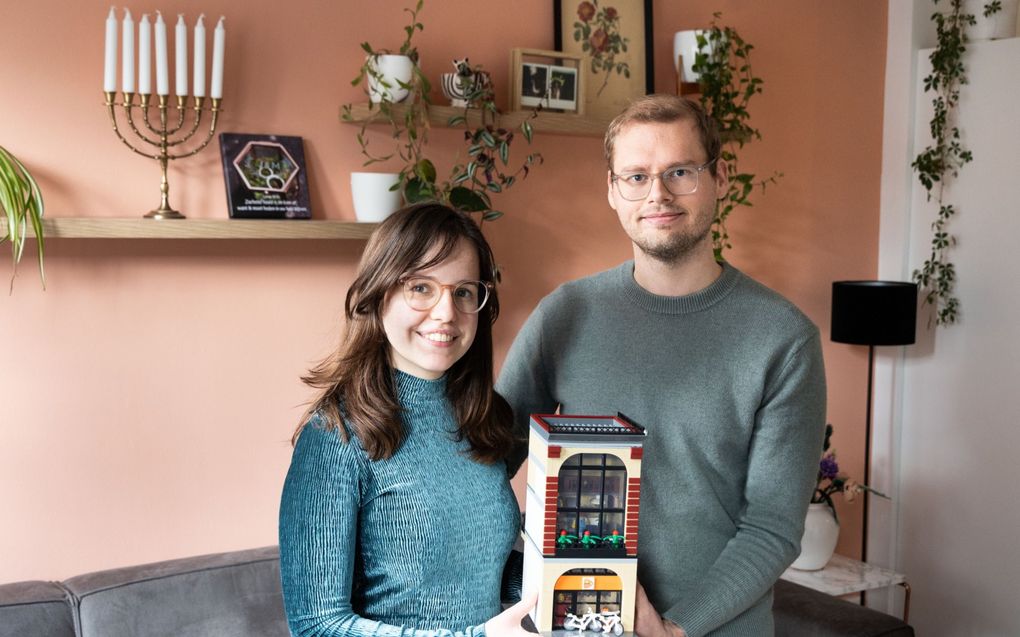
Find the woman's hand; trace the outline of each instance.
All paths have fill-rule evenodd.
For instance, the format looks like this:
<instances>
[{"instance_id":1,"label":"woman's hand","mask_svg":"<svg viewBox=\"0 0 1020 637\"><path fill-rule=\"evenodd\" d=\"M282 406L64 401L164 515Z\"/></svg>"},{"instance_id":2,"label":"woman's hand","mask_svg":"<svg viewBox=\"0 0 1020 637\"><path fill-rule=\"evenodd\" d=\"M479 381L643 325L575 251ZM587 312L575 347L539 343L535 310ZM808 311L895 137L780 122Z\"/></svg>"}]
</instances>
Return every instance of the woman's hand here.
<instances>
[{"instance_id":1,"label":"woman's hand","mask_svg":"<svg viewBox=\"0 0 1020 637\"><path fill-rule=\"evenodd\" d=\"M537 604L538 594L532 594L486 622L484 626L486 637L534 637L535 634L524 629L521 625L522 620Z\"/></svg>"}]
</instances>

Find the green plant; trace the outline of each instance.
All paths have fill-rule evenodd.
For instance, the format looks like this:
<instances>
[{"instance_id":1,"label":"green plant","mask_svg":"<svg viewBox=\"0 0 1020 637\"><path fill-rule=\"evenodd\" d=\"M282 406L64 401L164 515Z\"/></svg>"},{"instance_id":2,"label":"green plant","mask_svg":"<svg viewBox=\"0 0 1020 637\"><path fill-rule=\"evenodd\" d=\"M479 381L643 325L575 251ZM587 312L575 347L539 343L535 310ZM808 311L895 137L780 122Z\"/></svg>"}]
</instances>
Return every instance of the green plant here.
<instances>
[{"instance_id":1,"label":"green plant","mask_svg":"<svg viewBox=\"0 0 1020 637\"><path fill-rule=\"evenodd\" d=\"M745 144L755 139L761 139L760 131L749 124L750 116L748 105L751 99L762 92L763 80L753 74L750 57L753 46L745 41L733 27L718 25L721 13L716 12L709 28L697 36L698 51L692 68L700 77L700 100L709 115L717 122L724 143L719 157L727 164L729 172L729 188L724 197L718 202L712 230L713 245L716 259L722 261L724 250L732 248L726 224L731 213L739 206L752 206L750 196L757 186L763 193L767 185L776 183L783 173L776 172L764 179L757 179L755 173L741 173L738 168L738 152Z\"/></svg>"},{"instance_id":2,"label":"green plant","mask_svg":"<svg viewBox=\"0 0 1020 637\"><path fill-rule=\"evenodd\" d=\"M957 176L960 168L973 159L973 154L962 145L960 131L953 122L960 95L960 87L968 82L963 61L967 43L966 28L976 23L976 16L964 12L961 0L950 0L948 12L936 12L931 16L936 25L937 45L929 57L932 67L931 73L924 78L925 92L934 92L933 104L934 110L930 125L932 144L919 153L911 164L925 190L929 201L934 200L939 209L936 220L932 224L931 252L921 268L913 272L913 279L925 290L924 303L934 306L936 326L956 323L960 308L959 299L955 296L956 270L947 253L957 241L947 228L950 221L957 211L955 206L944 201L945 187L949 178ZM994 0L983 5L983 14L987 17L1001 10L1001 0ZM936 6L940 0L932 0Z\"/></svg>"},{"instance_id":3,"label":"green plant","mask_svg":"<svg viewBox=\"0 0 1020 637\"><path fill-rule=\"evenodd\" d=\"M23 255L27 226L30 223L37 238L39 267L42 284L45 290L44 253L44 243L42 221L44 210L43 198L37 183L29 171L17 158L0 145L0 216L4 217L4 235L0 236L0 244L6 241L11 241L13 265L10 288L12 294L18 266Z\"/></svg>"},{"instance_id":4,"label":"green plant","mask_svg":"<svg viewBox=\"0 0 1020 637\"><path fill-rule=\"evenodd\" d=\"M396 155L405 166L414 166L423 155L430 125L429 114L431 84L418 65L418 52L413 43L414 33L424 30L424 25L417 19L425 0L418 0L414 8L404 10L410 17L410 23L404 27L405 37L398 54L408 56L413 62L412 78L408 83L398 81L399 87L394 87L378 72L376 62L379 56L390 51L386 49L375 49L367 42L361 43L361 47L366 53L366 58L352 82L353 86L361 85L367 97L370 93L369 82L376 82L384 89L400 88L409 92L398 108L395 103L384 99L378 102L369 101L370 114L362 122L356 138L362 153L366 158L365 166L389 160ZM370 124L380 120L390 125L395 143L394 151L384 155L377 155L370 151L366 133ZM342 115L343 121L354 122L351 105L344 105ZM406 177L402 170L401 181Z\"/></svg>"},{"instance_id":5,"label":"green plant","mask_svg":"<svg viewBox=\"0 0 1020 637\"><path fill-rule=\"evenodd\" d=\"M422 159L423 165L416 169L405 187L405 196L409 202L436 199L467 213L480 213L482 222L496 220L504 214L492 208L491 195L500 193L514 185L518 179L526 178L532 166L542 163L543 159L539 153L529 153L515 170L511 168L510 151L516 132L499 126L500 113L495 103L495 95L490 83L476 81L466 100L478 114L479 124L472 127L469 118L470 107L447 121L448 126L462 128L464 141L467 145L465 162L454 165L448 180L441 183L436 181L436 171L430 160ZM531 115L520 124L518 131L529 145L533 138L533 129L530 120L537 116L540 107L531 111ZM473 77L481 77L481 66L472 67Z\"/></svg>"},{"instance_id":6,"label":"green plant","mask_svg":"<svg viewBox=\"0 0 1020 637\"><path fill-rule=\"evenodd\" d=\"M533 137L532 119L538 115L539 107L514 131L499 126L500 114L490 82L475 82L465 98L468 105L463 112L448 119L447 126L462 128L466 147L466 159L452 168L448 179L440 180L434 163L426 154L430 124L429 114L431 85L415 62L412 81L399 87L408 90L408 97L398 104L384 100L370 107L370 116L362 121L357 138L366 166L396 157L401 163L397 185L407 203L435 200L467 213L478 213L482 222L498 219L504 213L493 208L491 196L502 192L527 176L534 165L542 163L542 155L529 153L515 170L510 167L510 150L517 133L530 144ZM370 150L367 132L369 126L381 122L389 127L396 149L388 154L377 155ZM414 9L405 9L411 16L410 24L405 29L406 39L400 50L417 61L417 52L412 43L414 33L425 28L418 18L424 0L418 0ZM360 84L376 73L370 59L375 50L366 42L361 46L369 55L352 84ZM465 77L482 77L481 66L468 66L457 71ZM351 105L344 105L342 118L349 123L355 120ZM477 125L472 124L471 112L478 112Z\"/></svg>"},{"instance_id":7,"label":"green plant","mask_svg":"<svg viewBox=\"0 0 1020 637\"><path fill-rule=\"evenodd\" d=\"M838 493L843 495L845 500L849 503L853 501L858 494L869 492L881 497L888 499L888 496L866 485L857 482L845 475L840 473L840 469L836 459L835 451L831 450L830 438L833 432L832 424L827 424L824 439L822 457L819 463L815 489L810 500L811 504L822 503L827 504L833 513L834 518L838 519L832 497Z\"/></svg>"}]
</instances>

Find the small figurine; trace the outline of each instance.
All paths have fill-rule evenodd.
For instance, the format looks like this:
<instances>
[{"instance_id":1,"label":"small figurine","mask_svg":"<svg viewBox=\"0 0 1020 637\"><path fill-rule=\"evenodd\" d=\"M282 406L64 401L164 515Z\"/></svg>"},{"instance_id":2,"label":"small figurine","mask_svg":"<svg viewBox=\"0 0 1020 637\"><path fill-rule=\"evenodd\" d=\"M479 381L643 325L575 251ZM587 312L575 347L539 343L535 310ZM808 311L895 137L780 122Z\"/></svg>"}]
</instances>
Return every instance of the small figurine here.
<instances>
[{"instance_id":1,"label":"small figurine","mask_svg":"<svg viewBox=\"0 0 1020 637\"><path fill-rule=\"evenodd\" d=\"M478 67L471 67L468 57L461 59L453 60L454 73L444 73L441 78L441 87L444 94L451 102L452 106L464 108L474 106L476 102L486 97L492 86L491 78L487 72L483 71Z\"/></svg>"}]
</instances>

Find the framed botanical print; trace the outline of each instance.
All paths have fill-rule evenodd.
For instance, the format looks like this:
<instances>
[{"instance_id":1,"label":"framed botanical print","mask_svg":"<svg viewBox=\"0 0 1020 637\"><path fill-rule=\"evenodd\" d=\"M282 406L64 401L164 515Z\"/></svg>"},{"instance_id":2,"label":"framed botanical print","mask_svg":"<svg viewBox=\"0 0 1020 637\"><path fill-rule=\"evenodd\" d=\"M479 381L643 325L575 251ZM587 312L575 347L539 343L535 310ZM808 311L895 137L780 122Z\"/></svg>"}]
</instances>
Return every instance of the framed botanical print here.
<instances>
[{"instance_id":1,"label":"framed botanical print","mask_svg":"<svg viewBox=\"0 0 1020 637\"><path fill-rule=\"evenodd\" d=\"M585 96L585 115L597 119L611 119L626 107L632 98L654 92L652 32L652 0L553 0L554 12L555 48L566 53L583 55L586 63Z\"/></svg>"}]
</instances>

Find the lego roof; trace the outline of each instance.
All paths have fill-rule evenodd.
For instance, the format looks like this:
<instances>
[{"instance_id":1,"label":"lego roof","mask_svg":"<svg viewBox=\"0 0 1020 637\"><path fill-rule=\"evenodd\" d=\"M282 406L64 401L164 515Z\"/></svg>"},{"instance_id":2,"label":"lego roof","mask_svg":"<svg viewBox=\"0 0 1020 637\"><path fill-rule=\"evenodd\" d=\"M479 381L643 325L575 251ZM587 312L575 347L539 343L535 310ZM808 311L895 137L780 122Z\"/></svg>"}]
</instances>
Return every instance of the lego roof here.
<instances>
[{"instance_id":1,"label":"lego roof","mask_svg":"<svg viewBox=\"0 0 1020 637\"><path fill-rule=\"evenodd\" d=\"M614 416L602 415L555 415L533 414L531 418L531 428L550 442L611 442L639 446L643 443L645 432L644 428L630 421L621 415Z\"/></svg>"}]
</instances>

